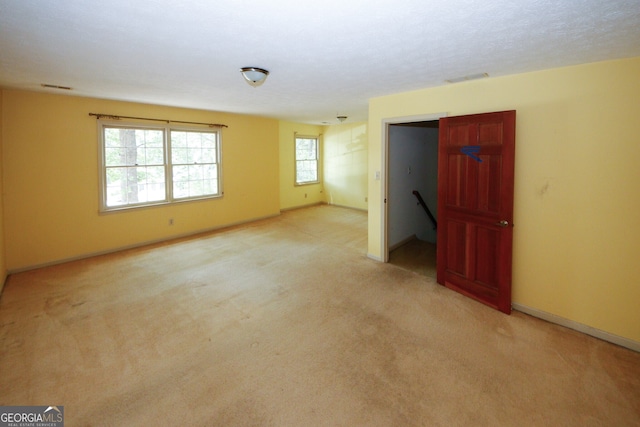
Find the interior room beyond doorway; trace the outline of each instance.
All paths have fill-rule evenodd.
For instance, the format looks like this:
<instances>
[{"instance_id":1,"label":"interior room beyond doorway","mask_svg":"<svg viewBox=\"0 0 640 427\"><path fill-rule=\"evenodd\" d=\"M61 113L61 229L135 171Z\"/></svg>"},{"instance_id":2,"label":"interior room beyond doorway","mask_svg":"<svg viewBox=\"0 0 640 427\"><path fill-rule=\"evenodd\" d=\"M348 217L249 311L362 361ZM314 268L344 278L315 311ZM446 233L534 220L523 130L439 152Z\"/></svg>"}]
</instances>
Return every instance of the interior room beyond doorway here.
<instances>
[{"instance_id":1,"label":"interior room beyond doorway","mask_svg":"<svg viewBox=\"0 0 640 427\"><path fill-rule=\"evenodd\" d=\"M437 198L438 120L431 120L405 123L390 124L388 131L388 208L387 225L389 256L390 263L426 276L436 279L436 244ZM423 199L425 207L420 203L418 195Z\"/></svg>"}]
</instances>

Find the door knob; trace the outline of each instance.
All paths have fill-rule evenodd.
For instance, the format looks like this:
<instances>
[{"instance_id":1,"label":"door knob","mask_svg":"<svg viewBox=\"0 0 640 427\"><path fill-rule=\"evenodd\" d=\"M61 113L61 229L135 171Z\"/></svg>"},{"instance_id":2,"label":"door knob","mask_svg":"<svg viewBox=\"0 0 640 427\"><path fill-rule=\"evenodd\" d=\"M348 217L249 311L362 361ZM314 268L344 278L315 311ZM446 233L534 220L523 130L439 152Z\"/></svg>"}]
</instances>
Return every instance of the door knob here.
<instances>
[{"instance_id":1,"label":"door knob","mask_svg":"<svg viewBox=\"0 0 640 427\"><path fill-rule=\"evenodd\" d=\"M502 220L498 222L495 224L501 227L505 228L509 226L509 222L506 220Z\"/></svg>"}]
</instances>

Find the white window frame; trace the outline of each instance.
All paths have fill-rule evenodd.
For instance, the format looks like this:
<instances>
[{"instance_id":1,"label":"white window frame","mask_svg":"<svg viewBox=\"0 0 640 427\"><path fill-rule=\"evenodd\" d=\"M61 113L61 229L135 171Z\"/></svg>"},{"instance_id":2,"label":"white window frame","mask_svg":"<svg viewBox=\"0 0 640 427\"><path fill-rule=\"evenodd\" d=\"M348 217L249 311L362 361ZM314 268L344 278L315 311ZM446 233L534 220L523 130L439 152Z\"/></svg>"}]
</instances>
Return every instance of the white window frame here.
<instances>
[{"instance_id":1,"label":"white window frame","mask_svg":"<svg viewBox=\"0 0 640 427\"><path fill-rule=\"evenodd\" d=\"M317 184L321 182L320 159L320 136L302 135L294 134L294 177L295 185L299 186ZM298 161L309 161L309 159L303 159L299 160L297 153L297 143L298 139L311 139L315 140L315 144L316 148L315 150L316 154L315 162L316 166L316 180L310 181L298 181Z\"/></svg>"},{"instance_id":2,"label":"white window frame","mask_svg":"<svg viewBox=\"0 0 640 427\"><path fill-rule=\"evenodd\" d=\"M223 197L222 148L222 132L218 129L211 130L199 127L176 125L168 123L164 125L151 125L137 122L98 120L99 159L100 207L100 213L123 211L161 205L180 203L198 200L214 199ZM105 132L106 128L117 128L143 130L158 130L163 132L164 176L165 197L161 200L109 206L107 202L107 166L105 144ZM215 134L216 145L214 162L209 162L204 164L215 164L217 168L217 193L183 197L174 197L173 167L171 151L171 131L180 131ZM180 163L176 165L185 165Z\"/></svg>"}]
</instances>

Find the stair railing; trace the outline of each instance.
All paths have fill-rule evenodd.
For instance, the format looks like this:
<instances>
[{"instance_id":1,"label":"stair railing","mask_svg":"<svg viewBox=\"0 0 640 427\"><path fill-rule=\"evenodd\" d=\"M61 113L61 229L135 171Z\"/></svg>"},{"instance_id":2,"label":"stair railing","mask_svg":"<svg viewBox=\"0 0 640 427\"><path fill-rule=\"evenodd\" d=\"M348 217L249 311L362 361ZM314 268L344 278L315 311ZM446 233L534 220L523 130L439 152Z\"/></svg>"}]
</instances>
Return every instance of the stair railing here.
<instances>
[{"instance_id":1,"label":"stair railing","mask_svg":"<svg viewBox=\"0 0 640 427\"><path fill-rule=\"evenodd\" d=\"M433 225L433 230L437 229L437 222L435 218L424 201L422 197L419 192L420 191L414 190L412 193L415 195L418 200L418 202L424 209L431 221Z\"/></svg>"}]
</instances>

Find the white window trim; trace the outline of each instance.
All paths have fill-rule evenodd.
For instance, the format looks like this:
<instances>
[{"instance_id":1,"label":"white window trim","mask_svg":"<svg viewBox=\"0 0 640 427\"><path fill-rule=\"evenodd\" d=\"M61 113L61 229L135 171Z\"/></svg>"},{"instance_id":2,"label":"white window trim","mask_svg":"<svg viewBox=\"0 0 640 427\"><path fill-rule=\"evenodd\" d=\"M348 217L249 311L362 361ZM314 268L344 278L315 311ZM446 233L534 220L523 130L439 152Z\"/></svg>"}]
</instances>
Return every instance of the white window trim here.
<instances>
[{"instance_id":1,"label":"white window trim","mask_svg":"<svg viewBox=\"0 0 640 427\"><path fill-rule=\"evenodd\" d=\"M218 199L224 197L222 161L222 130L213 130L192 126L170 124L162 125L155 125L131 121L97 120L98 129L99 175L99 210L100 214L141 209L150 207L183 203L203 200ZM106 175L106 169L104 131L105 127L163 130L163 142L165 178L165 199L163 200L116 206L107 206ZM217 148L216 153L216 158L218 173L218 194L174 199L173 194L173 187L170 132L172 131L186 131L216 133Z\"/></svg>"},{"instance_id":2,"label":"white window trim","mask_svg":"<svg viewBox=\"0 0 640 427\"><path fill-rule=\"evenodd\" d=\"M321 174L320 161L320 135L300 135L294 132L294 148L293 152L294 160L294 185L297 186L316 185L322 182ZM316 143L316 164L317 172L316 170L317 179L314 181L297 182L297 162L298 162L296 150L296 139L315 139Z\"/></svg>"}]
</instances>

